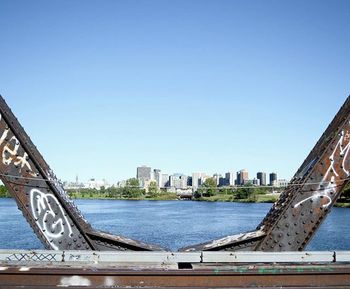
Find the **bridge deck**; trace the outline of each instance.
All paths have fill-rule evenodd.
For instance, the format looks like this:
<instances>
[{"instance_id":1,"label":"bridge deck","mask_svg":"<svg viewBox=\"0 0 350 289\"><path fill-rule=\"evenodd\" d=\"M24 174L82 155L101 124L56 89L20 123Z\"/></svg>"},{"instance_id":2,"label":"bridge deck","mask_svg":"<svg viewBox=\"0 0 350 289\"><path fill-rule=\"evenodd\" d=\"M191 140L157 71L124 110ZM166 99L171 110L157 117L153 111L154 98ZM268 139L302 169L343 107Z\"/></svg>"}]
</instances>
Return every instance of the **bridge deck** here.
<instances>
[{"instance_id":1,"label":"bridge deck","mask_svg":"<svg viewBox=\"0 0 350 289\"><path fill-rule=\"evenodd\" d=\"M200 252L190 253L168 252L97 252L75 251L34 251L0 250L0 288L55 288L59 287L80 288L257 288L350 288L350 251L265 253L261 252Z\"/></svg>"}]
</instances>

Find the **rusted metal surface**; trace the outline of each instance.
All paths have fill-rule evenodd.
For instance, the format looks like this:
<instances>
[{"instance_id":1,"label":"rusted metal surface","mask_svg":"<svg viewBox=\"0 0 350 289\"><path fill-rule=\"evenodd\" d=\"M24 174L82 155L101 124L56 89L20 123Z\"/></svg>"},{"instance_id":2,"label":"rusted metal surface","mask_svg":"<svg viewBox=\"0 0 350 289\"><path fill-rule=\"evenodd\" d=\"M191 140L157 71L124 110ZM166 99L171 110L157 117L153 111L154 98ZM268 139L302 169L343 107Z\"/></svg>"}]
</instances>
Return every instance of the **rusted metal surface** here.
<instances>
[{"instance_id":1,"label":"rusted metal surface","mask_svg":"<svg viewBox=\"0 0 350 289\"><path fill-rule=\"evenodd\" d=\"M116 236L94 230L74 204L68 197L62 186L39 152L14 116L2 97L0 97L0 177L16 201L18 206L38 237L47 249L106 250L143 250L147 251L164 249L157 246L147 244L120 236Z\"/></svg>"},{"instance_id":2,"label":"rusted metal surface","mask_svg":"<svg viewBox=\"0 0 350 289\"><path fill-rule=\"evenodd\" d=\"M170 252L106 252L72 251L34 251L0 250L0 288L55 288L59 287L78 288L258 288L350 288L350 252L260 252L196 252L192 253Z\"/></svg>"},{"instance_id":3,"label":"rusted metal surface","mask_svg":"<svg viewBox=\"0 0 350 289\"><path fill-rule=\"evenodd\" d=\"M8 267L2 267L0 273L0 284L1 288L58 288L62 287L71 288L350 288L350 265L336 265L322 264L306 265L302 264L284 265L256 265L220 266L219 264L211 267L182 270L146 269L140 270L136 268L122 269L114 266L101 268L94 266L83 267L46 265L45 267L8 265Z\"/></svg>"},{"instance_id":4,"label":"rusted metal surface","mask_svg":"<svg viewBox=\"0 0 350 289\"><path fill-rule=\"evenodd\" d=\"M21 272L19 268L11 268L5 273L0 275L0 283L3 288L37 288L41 286L45 288L55 288L59 287L78 288L258 288L350 288L349 283L348 268L338 267L311 266L311 268L307 268L283 266L283 267L271 266L273 267L263 267L254 270L246 267L234 267L227 271L218 272L214 270L198 270L191 272L165 271L143 271L138 274L133 270L128 271L85 269L84 271L74 268L67 268L58 270L54 268L37 269L31 268L32 272ZM262 274L262 271L279 273ZM301 269L304 273L298 273ZM239 271L244 271L244 273L239 273Z\"/></svg>"},{"instance_id":5,"label":"rusted metal surface","mask_svg":"<svg viewBox=\"0 0 350 289\"><path fill-rule=\"evenodd\" d=\"M303 250L315 233L333 206L343 189L349 181L350 161L350 97L348 97L344 104L295 175L288 186L255 231L236 236L228 237L222 243L223 239L215 240L181 249L185 251L208 250L227 250L231 251L244 250L267 251L280 251Z\"/></svg>"}]
</instances>

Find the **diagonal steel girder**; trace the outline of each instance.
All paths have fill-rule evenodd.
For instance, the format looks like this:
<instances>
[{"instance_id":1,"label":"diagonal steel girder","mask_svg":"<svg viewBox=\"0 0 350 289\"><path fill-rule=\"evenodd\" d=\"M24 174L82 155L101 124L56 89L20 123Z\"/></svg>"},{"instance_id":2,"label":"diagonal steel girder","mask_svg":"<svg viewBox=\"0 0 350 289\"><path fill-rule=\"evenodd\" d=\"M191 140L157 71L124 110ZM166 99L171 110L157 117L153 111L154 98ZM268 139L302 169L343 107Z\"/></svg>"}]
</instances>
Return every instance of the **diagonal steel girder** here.
<instances>
[{"instance_id":1,"label":"diagonal steel girder","mask_svg":"<svg viewBox=\"0 0 350 289\"><path fill-rule=\"evenodd\" d=\"M47 249L62 250L119 250L124 251L128 250L139 251L163 251L163 248L120 236L116 236L93 229L90 224L86 221L79 210L69 198L58 180L13 114L4 100L0 95L0 178L16 201L19 208L38 237Z\"/></svg>"},{"instance_id":2,"label":"diagonal steel girder","mask_svg":"<svg viewBox=\"0 0 350 289\"><path fill-rule=\"evenodd\" d=\"M288 251L303 250L314 235L340 195L344 187L349 183L350 169L350 95L343 105L290 182L288 186L259 225L255 231L227 237L179 249L183 251L214 251L221 250L236 251L240 250L257 251Z\"/></svg>"}]
</instances>

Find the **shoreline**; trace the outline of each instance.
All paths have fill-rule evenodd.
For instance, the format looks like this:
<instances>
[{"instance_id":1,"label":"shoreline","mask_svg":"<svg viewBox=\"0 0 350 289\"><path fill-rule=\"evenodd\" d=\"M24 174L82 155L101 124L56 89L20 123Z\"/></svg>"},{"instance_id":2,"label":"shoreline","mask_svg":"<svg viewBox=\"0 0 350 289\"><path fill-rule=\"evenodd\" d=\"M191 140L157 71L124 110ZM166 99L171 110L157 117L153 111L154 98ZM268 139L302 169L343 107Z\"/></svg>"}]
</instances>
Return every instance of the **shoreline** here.
<instances>
[{"instance_id":1,"label":"shoreline","mask_svg":"<svg viewBox=\"0 0 350 289\"><path fill-rule=\"evenodd\" d=\"M92 197L78 196L80 197L70 198L74 201L75 200L111 200L134 201L181 201L204 202L221 202L244 203L269 203L273 204L278 198L276 195L275 201L271 199L267 199L261 198L256 200L248 199L236 199L232 200L219 198L216 198L216 196L210 197L204 197L196 199L189 199L169 198L164 198L160 197L150 198L142 197L144 198L126 198L104 197ZM334 204L334 207L343 208L350 208L350 202L338 202ZM0 199L11 199L11 196L0 196Z\"/></svg>"}]
</instances>

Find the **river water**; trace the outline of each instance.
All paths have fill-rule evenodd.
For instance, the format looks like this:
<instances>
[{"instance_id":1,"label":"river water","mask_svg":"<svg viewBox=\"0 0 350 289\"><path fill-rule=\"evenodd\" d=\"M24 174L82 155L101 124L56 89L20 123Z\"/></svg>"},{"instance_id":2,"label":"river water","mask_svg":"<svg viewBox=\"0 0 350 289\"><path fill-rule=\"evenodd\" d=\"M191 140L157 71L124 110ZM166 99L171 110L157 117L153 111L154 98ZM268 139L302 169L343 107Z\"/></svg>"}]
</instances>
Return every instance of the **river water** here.
<instances>
[{"instance_id":1,"label":"river water","mask_svg":"<svg viewBox=\"0 0 350 289\"><path fill-rule=\"evenodd\" d=\"M150 243L154 243L173 250L186 246L207 241L228 235L254 230L270 208L271 204L215 202L169 201L132 201L110 200L74 200L78 207L89 222L97 229L137 239ZM18 209L13 199L0 199L0 249L44 249ZM350 209L334 208L308 246L307 250L350 250Z\"/></svg>"}]
</instances>

